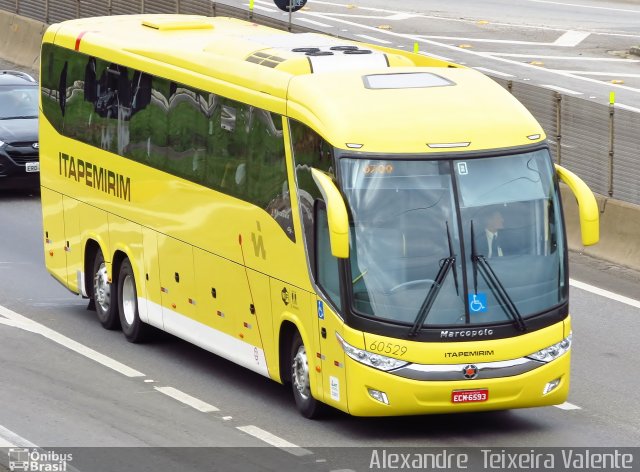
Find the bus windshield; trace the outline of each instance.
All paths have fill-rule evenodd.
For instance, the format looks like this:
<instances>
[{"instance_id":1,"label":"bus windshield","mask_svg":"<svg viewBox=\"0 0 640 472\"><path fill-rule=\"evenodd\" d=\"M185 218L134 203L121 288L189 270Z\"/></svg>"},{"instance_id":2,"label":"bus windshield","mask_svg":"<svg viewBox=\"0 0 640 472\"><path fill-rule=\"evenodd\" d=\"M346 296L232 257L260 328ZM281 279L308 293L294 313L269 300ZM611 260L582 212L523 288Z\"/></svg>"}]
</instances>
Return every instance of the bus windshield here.
<instances>
[{"instance_id":1,"label":"bus windshield","mask_svg":"<svg viewBox=\"0 0 640 472\"><path fill-rule=\"evenodd\" d=\"M352 215L349 263L353 312L360 316L405 324L415 327L480 324L513 323L525 330L527 318L543 313L566 301L564 241L557 189L553 179L553 167L548 151L543 149L515 155L475 158L462 160L442 159L362 158L346 156L339 159L340 183Z\"/></svg>"}]
</instances>

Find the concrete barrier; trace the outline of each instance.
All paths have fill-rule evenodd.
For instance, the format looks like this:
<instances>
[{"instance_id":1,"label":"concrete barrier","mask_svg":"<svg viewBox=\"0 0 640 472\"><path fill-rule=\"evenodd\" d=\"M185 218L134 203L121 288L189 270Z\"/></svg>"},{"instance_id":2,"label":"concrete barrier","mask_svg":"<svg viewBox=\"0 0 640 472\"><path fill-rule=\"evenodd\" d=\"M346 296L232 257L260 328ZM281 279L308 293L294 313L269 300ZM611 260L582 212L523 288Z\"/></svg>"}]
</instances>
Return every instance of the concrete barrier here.
<instances>
[{"instance_id":1,"label":"concrete barrier","mask_svg":"<svg viewBox=\"0 0 640 472\"><path fill-rule=\"evenodd\" d=\"M3 10L0 10L0 57L5 58L9 50L11 49L13 40L12 35L12 29L11 27L13 23L14 14L7 12Z\"/></svg>"},{"instance_id":2,"label":"concrete barrier","mask_svg":"<svg viewBox=\"0 0 640 472\"><path fill-rule=\"evenodd\" d=\"M0 56L5 59L21 67L37 71L39 67L40 44L47 25L41 22L0 10Z\"/></svg>"},{"instance_id":3,"label":"concrete barrier","mask_svg":"<svg viewBox=\"0 0 640 472\"><path fill-rule=\"evenodd\" d=\"M586 247L582 245L580 233L577 203L572 193L568 187L563 184L561 190L568 236L569 249L578 252L636 270L640 270L640 206L598 195L596 197L600 211L600 240L598 244Z\"/></svg>"}]
</instances>

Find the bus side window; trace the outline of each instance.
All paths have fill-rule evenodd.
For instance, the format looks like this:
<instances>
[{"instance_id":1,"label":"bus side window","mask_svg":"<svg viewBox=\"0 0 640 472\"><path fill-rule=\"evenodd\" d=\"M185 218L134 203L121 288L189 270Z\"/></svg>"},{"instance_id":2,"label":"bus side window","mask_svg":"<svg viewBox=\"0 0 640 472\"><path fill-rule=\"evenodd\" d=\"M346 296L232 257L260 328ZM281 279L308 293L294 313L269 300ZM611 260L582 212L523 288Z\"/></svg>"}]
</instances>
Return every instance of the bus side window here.
<instances>
[{"instance_id":1,"label":"bus side window","mask_svg":"<svg viewBox=\"0 0 640 472\"><path fill-rule=\"evenodd\" d=\"M61 71L58 86L58 98L61 111L62 115L65 116L67 93L67 77L68 63L66 60Z\"/></svg>"},{"instance_id":2,"label":"bus side window","mask_svg":"<svg viewBox=\"0 0 640 472\"><path fill-rule=\"evenodd\" d=\"M132 110L131 113L132 115L139 111L144 109L151 103L152 89L151 85L152 83L152 79L150 75L139 71L135 71L133 76L132 91L132 101L131 106Z\"/></svg>"},{"instance_id":3,"label":"bus side window","mask_svg":"<svg viewBox=\"0 0 640 472\"><path fill-rule=\"evenodd\" d=\"M97 84L96 63L96 59L92 56L87 63L85 67L84 82L84 100L91 103L95 103L97 96Z\"/></svg>"},{"instance_id":4,"label":"bus side window","mask_svg":"<svg viewBox=\"0 0 640 472\"><path fill-rule=\"evenodd\" d=\"M315 218L314 204L316 200L322 200L322 196L311 176L310 168L315 168L333 175L334 163L332 148L322 137L305 125L290 119L290 132L294 154L295 168L298 188L297 192L305 238L305 242L313 273L317 274Z\"/></svg>"},{"instance_id":5,"label":"bus side window","mask_svg":"<svg viewBox=\"0 0 640 472\"><path fill-rule=\"evenodd\" d=\"M59 91L60 73L63 66L66 61L67 52L49 43L45 43L42 47L41 59L42 63L41 88L41 98L42 110L47 119L59 133L63 132L63 118L61 107L59 101Z\"/></svg>"},{"instance_id":6,"label":"bus side window","mask_svg":"<svg viewBox=\"0 0 640 472\"><path fill-rule=\"evenodd\" d=\"M333 302L339 307L341 306L340 286L338 264L338 259L332 255L331 251L327 215L325 203L317 199L314 206L315 222L315 239L316 245L315 250L316 270L314 275L318 284L322 287Z\"/></svg>"},{"instance_id":7,"label":"bus side window","mask_svg":"<svg viewBox=\"0 0 640 472\"><path fill-rule=\"evenodd\" d=\"M201 106L201 91L189 87L171 82L169 88L172 93L169 99L169 107L167 115L168 125L168 138L166 170L171 173L191 181L199 183L203 181L206 139L208 128L208 120Z\"/></svg>"}]
</instances>

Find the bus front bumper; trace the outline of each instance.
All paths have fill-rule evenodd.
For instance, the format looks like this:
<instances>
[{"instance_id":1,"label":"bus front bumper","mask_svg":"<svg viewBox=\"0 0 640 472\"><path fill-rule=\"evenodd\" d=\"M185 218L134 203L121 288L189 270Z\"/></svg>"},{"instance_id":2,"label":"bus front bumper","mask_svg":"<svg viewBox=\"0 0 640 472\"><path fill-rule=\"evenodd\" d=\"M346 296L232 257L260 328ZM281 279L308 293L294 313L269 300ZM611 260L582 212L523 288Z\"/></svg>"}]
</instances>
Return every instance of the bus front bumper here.
<instances>
[{"instance_id":1,"label":"bus front bumper","mask_svg":"<svg viewBox=\"0 0 640 472\"><path fill-rule=\"evenodd\" d=\"M566 400L569 390L570 351L562 356L531 371L514 376L497 378L453 381L425 381L408 379L369 367L347 357L345 366L349 376L348 401L349 413L356 416L380 416L413 415L501 410L553 405L562 403ZM549 389L556 382L556 387Z\"/></svg>"}]
</instances>

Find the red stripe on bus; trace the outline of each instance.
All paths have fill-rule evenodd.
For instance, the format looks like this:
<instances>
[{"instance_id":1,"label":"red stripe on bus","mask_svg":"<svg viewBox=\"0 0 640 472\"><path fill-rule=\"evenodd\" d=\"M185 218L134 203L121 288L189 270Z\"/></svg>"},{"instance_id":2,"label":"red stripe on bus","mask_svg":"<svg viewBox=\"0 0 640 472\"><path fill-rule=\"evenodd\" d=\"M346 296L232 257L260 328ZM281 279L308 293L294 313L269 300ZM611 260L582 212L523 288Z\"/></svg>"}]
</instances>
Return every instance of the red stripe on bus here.
<instances>
[{"instance_id":1,"label":"red stripe on bus","mask_svg":"<svg viewBox=\"0 0 640 472\"><path fill-rule=\"evenodd\" d=\"M87 32L88 31L84 31L80 33L76 39L75 46L75 50L78 51L79 51L80 44L83 37Z\"/></svg>"}]
</instances>

